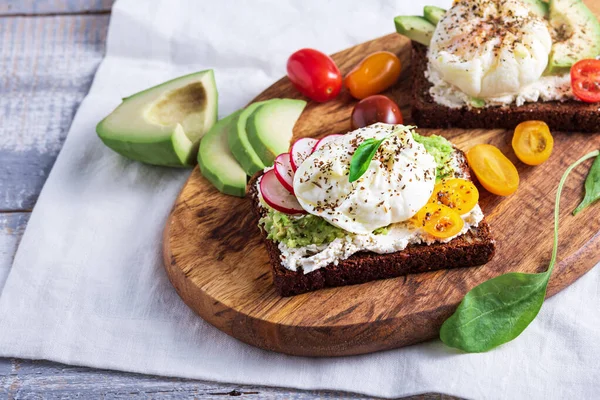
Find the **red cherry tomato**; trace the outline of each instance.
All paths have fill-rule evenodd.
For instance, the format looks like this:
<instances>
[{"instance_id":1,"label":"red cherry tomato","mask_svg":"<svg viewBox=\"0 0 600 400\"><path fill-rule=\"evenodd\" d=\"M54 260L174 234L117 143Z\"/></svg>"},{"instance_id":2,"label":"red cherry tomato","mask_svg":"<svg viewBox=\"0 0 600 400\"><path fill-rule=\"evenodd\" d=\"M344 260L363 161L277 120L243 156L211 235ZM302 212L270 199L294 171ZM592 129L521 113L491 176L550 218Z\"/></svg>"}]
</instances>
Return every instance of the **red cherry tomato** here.
<instances>
[{"instance_id":1,"label":"red cherry tomato","mask_svg":"<svg viewBox=\"0 0 600 400\"><path fill-rule=\"evenodd\" d=\"M372 54L363 59L346 77L344 83L352 96L358 99L363 99L369 96L383 92L395 83L399 78L401 71L401 62L395 54L385 51L381 51Z\"/></svg>"},{"instance_id":2,"label":"red cherry tomato","mask_svg":"<svg viewBox=\"0 0 600 400\"><path fill-rule=\"evenodd\" d=\"M585 102L591 103L600 102L600 60L592 59L586 59L578 62L571 68L571 84L574 95Z\"/></svg>"},{"instance_id":3,"label":"red cherry tomato","mask_svg":"<svg viewBox=\"0 0 600 400\"><path fill-rule=\"evenodd\" d=\"M352 112L351 121L352 129L357 129L379 122L391 124L403 124L403 117L397 104L387 97L383 95L374 95L366 98L357 103Z\"/></svg>"},{"instance_id":4,"label":"red cherry tomato","mask_svg":"<svg viewBox=\"0 0 600 400\"><path fill-rule=\"evenodd\" d=\"M342 76L335 62L328 56L321 52L314 49L306 48L293 53L288 60L287 65L287 73L290 80L294 85L302 94L311 99L318 102L324 102L333 99L339 94L342 84Z\"/></svg>"}]
</instances>

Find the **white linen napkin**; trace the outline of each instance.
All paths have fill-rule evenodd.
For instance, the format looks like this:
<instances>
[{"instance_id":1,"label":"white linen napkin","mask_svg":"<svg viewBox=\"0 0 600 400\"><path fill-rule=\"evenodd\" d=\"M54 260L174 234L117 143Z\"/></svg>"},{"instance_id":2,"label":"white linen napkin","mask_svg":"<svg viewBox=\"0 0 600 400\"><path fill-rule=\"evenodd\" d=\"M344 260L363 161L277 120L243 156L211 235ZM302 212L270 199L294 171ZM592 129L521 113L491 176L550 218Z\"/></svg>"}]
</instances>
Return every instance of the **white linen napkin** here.
<instances>
[{"instance_id":1,"label":"white linen napkin","mask_svg":"<svg viewBox=\"0 0 600 400\"><path fill-rule=\"evenodd\" d=\"M134 0L118 2L113 9L106 55L89 94L76 115L65 144L36 205L0 298L0 355L51 360L76 365L238 383L283 386L306 389L336 389L390 397L433 391L473 398L595 398L600 394L600 271L596 269L545 304L540 315L519 339L486 354L464 355L448 349L440 341L369 355L339 358L299 358L264 351L239 342L207 324L183 304L168 281L161 263L161 234L166 217L189 171L159 168L128 161L104 147L95 134L95 124L129 94L174 77L214 67L220 96L220 117L240 107L284 74L286 58L301 47L316 47L328 54L394 31L392 17L401 14L420 14L425 1L362 0L254 1L158 1ZM433 5L449 6L451 0L426 0Z\"/></svg>"}]
</instances>

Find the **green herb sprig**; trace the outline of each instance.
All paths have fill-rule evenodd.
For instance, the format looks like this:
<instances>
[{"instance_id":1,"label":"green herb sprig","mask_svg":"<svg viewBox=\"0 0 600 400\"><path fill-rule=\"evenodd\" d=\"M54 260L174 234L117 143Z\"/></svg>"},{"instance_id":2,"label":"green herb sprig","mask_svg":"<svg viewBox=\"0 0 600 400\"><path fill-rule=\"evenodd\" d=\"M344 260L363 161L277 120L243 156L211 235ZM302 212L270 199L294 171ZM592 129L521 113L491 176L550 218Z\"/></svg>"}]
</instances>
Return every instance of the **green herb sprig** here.
<instances>
[{"instance_id":1,"label":"green herb sprig","mask_svg":"<svg viewBox=\"0 0 600 400\"><path fill-rule=\"evenodd\" d=\"M600 151L597 150L586 155L567 168L559 183L556 196L554 218L554 238L552 256L546 272L534 274L518 273L507 273L484 282L468 292L453 315L446 320L440 329L440 338L446 345L468 352L485 352L514 339L521 334L537 315L544 301L547 286L557 258L560 199L565 182L571 171L583 162L599 155ZM597 158L586 180L586 197L574 213L579 211L600 197L600 158Z\"/></svg>"},{"instance_id":2,"label":"green herb sprig","mask_svg":"<svg viewBox=\"0 0 600 400\"><path fill-rule=\"evenodd\" d=\"M350 162L349 181L351 183L359 179L367 170L377 151L383 142L399 132L405 132L414 128L413 126L402 126L403 129L395 130L381 139L370 138L363 141L358 147L353 154Z\"/></svg>"}]
</instances>

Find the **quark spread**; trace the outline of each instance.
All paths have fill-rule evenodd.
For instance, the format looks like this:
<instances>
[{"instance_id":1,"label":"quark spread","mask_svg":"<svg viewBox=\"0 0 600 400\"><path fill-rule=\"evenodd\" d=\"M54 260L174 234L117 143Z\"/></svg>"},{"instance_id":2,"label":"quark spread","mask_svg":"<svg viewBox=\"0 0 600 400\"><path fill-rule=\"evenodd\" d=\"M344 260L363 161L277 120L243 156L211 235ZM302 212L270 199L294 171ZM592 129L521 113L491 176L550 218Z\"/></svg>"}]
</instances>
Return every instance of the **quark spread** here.
<instances>
[{"instance_id":1,"label":"quark spread","mask_svg":"<svg viewBox=\"0 0 600 400\"><path fill-rule=\"evenodd\" d=\"M341 238L337 238L328 244L318 245L311 245L295 248L288 247L283 243L278 244L281 255L282 265L287 269L295 271L301 268L305 274L332 264L337 265L339 261L343 260L360 251L368 251L380 254L392 253L404 250L408 245L422 243L431 244L437 241L448 242L476 227L483 220L483 213L477 204L470 212L462 216L465 223L463 228L458 235L441 240L434 238L408 222L404 222L391 225L385 234L379 234L371 233L355 235L347 235Z\"/></svg>"}]
</instances>

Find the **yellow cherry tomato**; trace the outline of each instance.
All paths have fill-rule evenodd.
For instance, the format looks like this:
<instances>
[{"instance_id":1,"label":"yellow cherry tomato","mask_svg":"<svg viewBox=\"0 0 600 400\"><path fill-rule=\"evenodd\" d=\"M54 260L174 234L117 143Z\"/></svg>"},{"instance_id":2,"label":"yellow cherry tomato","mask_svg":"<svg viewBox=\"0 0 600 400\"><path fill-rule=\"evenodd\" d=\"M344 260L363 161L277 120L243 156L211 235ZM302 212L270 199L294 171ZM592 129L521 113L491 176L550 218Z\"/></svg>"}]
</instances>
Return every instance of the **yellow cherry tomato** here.
<instances>
[{"instance_id":1,"label":"yellow cherry tomato","mask_svg":"<svg viewBox=\"0 0 600 400\"><path fill-rule=\"evenodd\" d=\"M461 215L466 214L473 209L478 202L479 198L479 193L474 183L468 180L459 178L453 178L444 180L436 185L429 202L435 204L442 204L457 211Z\"/></svg>"},{"instance_id":2,"label":"yellow cherry tomato","mask_svg":"<svg viewBox=\"0 0 600 400\"><path fill-rule=\"evenodd\" d=\"M453 209L442 204L427 203L416 215L414 218L415 224L434 237L442 239L448 238L459 234L464 225L464 222L460 215Z\"/></svg>"},{"instance_id":3,"label":"yellow cherry tomato","mask_svg":"<svg viewBox=\"0 0 600 400\"><path fill-rule=\"evenodd\" d=\"M517 169L514 165L497 147L487 144L479 144L470 149L467 153L467 160L470 167L473 171L481 184L485 189L494 194L503 196L507 196L513 193L517 190L519 183L519 177Z\"/></svg>"},{"instance_id":4,"label":"yellow cherry tomato","mask_svg":"<svg viewBox=\"0 0 600 400\"><path fill-rule=\"evenodd\" d=\"M349 72L344 81L345 86L347 87L351 95L357 99L363 99L375 94L381 93L394 84L399 78L401 71L401 62L395 54L385 51L380 51L372 54L363 59L353 70Z\"/></svg>"},{"instance_id":5,"label":"yellow cherry tomato","mask_svg":"<svg viewBox=\"0 0 600 400\"><path fill-rule=\"evenodd\" d=\"M534 166L539 165L546 161L551 155L553 148L553 139L548 126L544 121L527 121L520 124L516 127L512 141L512 146L518 158L525 164Z\"/></svg>"}]
</instances>

